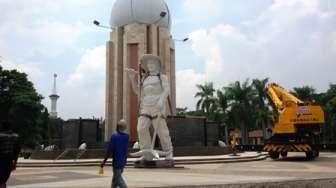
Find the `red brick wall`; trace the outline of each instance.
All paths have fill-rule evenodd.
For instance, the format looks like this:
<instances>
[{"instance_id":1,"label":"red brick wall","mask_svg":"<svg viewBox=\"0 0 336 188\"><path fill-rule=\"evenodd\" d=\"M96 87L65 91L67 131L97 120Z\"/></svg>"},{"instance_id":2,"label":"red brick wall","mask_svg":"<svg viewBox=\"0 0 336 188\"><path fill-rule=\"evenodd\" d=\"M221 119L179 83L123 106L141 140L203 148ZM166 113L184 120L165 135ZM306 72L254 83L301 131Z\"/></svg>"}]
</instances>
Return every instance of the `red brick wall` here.
<instances>
[{"instance_id":1,"label":"red brick wall","mask_svg":"<svg viewBox=\"0 0 336 188\"><path fill-rule=\"evenodd\" d=\"M129 95L129 113L130 137L131 141L136 141L138 137L137 132L137 126L138 110L139 106L138 97L133 91L130 85L129 92L130 90ZM138 44L128 44L128 53L129 61L128 63L129 67L138 71L139 57L139 51Z\"/></svg>"}]
</instances>

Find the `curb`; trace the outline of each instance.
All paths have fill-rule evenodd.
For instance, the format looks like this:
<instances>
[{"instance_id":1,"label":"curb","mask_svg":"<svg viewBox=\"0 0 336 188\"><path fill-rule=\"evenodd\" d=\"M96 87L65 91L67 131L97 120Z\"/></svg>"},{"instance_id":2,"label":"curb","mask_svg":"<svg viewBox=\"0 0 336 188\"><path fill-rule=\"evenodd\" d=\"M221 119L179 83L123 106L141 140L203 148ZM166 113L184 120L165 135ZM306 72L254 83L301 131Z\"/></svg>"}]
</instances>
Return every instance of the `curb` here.
<instances>
[{"instance_id":1,"label":"curb","mask_svg":"<svg viewBox=\"0 0 336 188\"><path fill-rule=\"evenodd\" d=\"M198 158L190 159L175 159L174 163L176 164L174 165L183 165L204 164L212 164L225 163L246 162L265 160L268 156L264 154L258 154L260 155L243 157L229 158L220 158L222 157L205 159L204 158L196 159ZM49 162L18 162L17 167L67 167L71 167L92 166L99 166L101 162L101 160L97 160L95 161L65 161L57 162L59 161ZM134 162L132 161L128 161L126 167L134 167ZM111 166L111 163L106 163L106 166Z\"/></svg>"},{"instance_id":2,"label":"curb","mask_svg":"<svg viewBox=\"0 0 336 188\"><path fill-rule=\"evenodd\" d=\"M272 181L264 182L242 183L217 184L211 185L192 185L170 186L160 186L160 187L161 188L186 188L190 187L197 188L288 188L292 187L313 188L332 188L336 187L336 178L322 178L318 179L302 179L284 180ZM151 188L159 188L159 187L150 187Z\"/></svg>"}]
</instances>

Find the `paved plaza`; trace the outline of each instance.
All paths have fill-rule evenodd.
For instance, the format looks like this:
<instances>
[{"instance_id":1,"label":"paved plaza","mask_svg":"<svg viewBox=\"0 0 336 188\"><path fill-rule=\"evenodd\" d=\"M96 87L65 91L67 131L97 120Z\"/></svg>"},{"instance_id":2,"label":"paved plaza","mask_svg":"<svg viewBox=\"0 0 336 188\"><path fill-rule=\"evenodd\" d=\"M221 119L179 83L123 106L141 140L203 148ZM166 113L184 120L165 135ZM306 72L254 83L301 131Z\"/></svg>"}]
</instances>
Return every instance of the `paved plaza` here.
<instances>
[{"instance_id":1,"label":"paved plaza","mask_svg":"<svg viewBox=\"0 0 336 188\"><path fill-rule=\"evenodd\" d=\"M296 180L336 178L336 153L321 153L320 158L315 161L307 161L303 154L299 153L289 154L289 159L281 159L277 161L273 161L269 159L258 161L235 163L202 164L186 165L177 165L176 168L168 169L136 169L132 167L126 168L124 175L129 187L167 187L205 185L217 185L241 183L274 182L279 182ZM110 187L112 173L110 167L106 167L104 176L98 175L98 167L91 166L89 167L68 167L18 168L11 177L8 183L9 187L30 187L32 188L43 187Z\"/></svg>"}]
</instances>

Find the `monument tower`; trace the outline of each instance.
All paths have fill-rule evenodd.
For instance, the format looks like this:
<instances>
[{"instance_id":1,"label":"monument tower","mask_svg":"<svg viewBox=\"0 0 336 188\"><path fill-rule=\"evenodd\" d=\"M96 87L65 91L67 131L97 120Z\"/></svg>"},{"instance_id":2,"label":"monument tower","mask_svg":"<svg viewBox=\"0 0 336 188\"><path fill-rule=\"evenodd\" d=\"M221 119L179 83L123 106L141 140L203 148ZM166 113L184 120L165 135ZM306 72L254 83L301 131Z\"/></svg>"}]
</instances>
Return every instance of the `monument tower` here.
<instances>
[{"instance_id":1,"label":"monument tower","mask_svg":"<svg viewBox=\"0 0 336 188\"><path fill-rule=\"evenodd\" d=\"M55 118L57 118L57 101L59 97L59 95L57 95L56 88L56 82L57 74L54 74L53 77L54 77L54 81L53 86L52 93L49 97L51 101L50 117Z\"/></svg>"},{"instance_id":2,"label":"monument tower","mask_svg":"<svg viewBox=\"0 0 336 188\"><path fill-rule=\"evenodd\" d=\"M136 141L137 137L137 123L139 99L132 91L131 85L125 70L128 67L139 71L139 60L143 54L151 54L159 56L163 63L163 68L164 72L168 77L170 84L169 104L170 114L175 114L176 109L175 58L175 50L174 41L171 36L170 30L171 24L171 16L167 4L162 0L116 0L113 6L110 23L112 30L110 33L110 38L107 43L106 74L106 101L105 140L108 140L111 135L115 130L115 127L118 120L123 119L127 120L130 136L132 141Z\"/></svg>"}]
</instances>

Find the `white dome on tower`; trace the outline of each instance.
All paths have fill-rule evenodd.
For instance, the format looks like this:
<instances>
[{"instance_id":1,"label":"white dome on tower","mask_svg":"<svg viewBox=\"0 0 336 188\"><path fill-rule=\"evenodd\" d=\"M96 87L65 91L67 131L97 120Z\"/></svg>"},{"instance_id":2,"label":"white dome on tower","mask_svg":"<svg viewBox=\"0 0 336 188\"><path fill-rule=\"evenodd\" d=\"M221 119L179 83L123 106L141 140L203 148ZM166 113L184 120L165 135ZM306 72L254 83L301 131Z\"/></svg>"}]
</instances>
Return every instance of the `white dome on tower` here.
<instances>
[{"instance_id":1,"label":"white dome on tower","mask_svg":"<svg viewBox=\"0 0 336 188\"><path fill-rule=\"evenodd\" d=\"M171 23L171 19L169 10L167 5L164 0L116 0L113 6L111 15L110 24L111 27L118 27L134 23L147 24L153 24L155 23L161 26L165 27L170 28ZM165 14L165 16L162 16L162 13Z\"/></svg>"}]
</instances>

